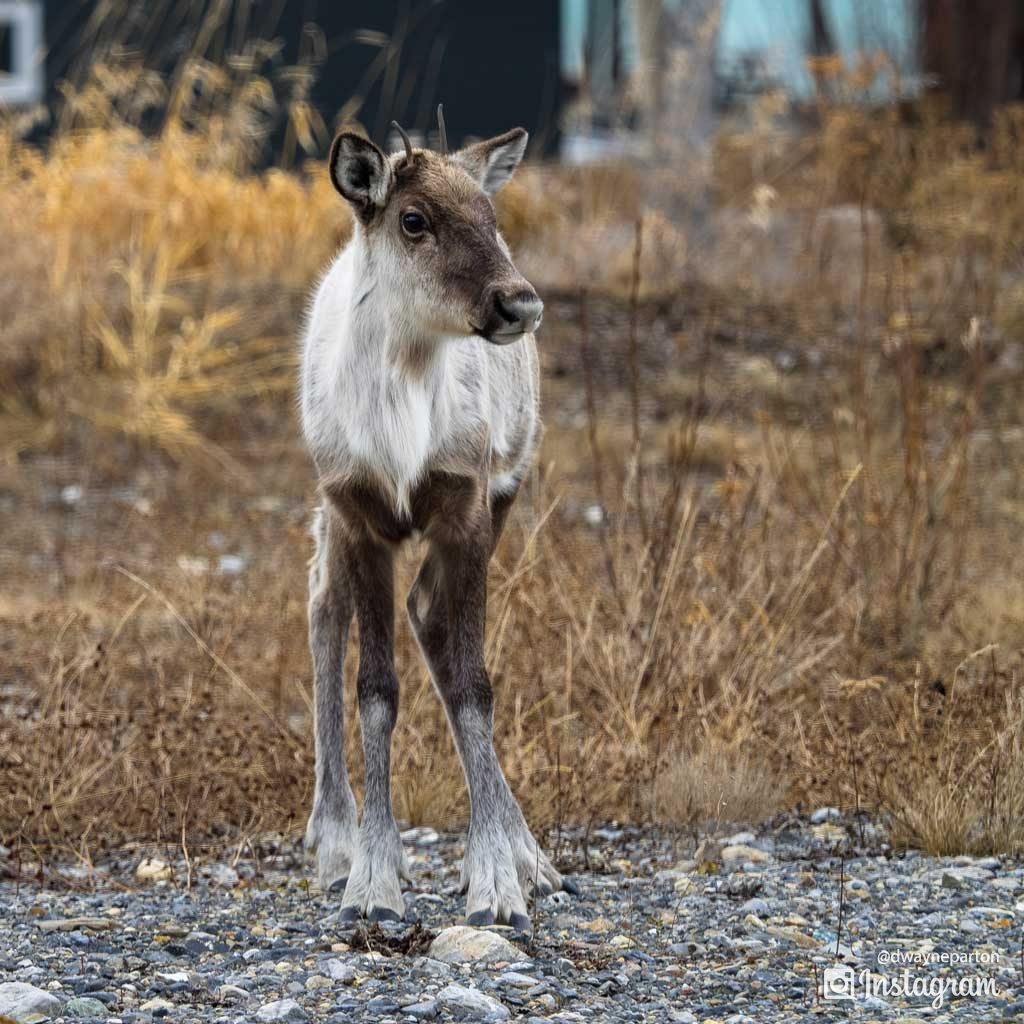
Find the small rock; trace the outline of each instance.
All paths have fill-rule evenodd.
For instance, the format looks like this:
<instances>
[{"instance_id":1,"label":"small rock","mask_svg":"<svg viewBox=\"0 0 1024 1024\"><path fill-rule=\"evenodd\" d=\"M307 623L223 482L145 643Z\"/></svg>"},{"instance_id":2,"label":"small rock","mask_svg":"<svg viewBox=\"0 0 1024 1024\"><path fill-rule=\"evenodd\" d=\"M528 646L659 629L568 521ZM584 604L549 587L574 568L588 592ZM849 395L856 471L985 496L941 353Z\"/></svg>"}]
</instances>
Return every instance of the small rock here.
<instances>
[{"instance_id":1,"label":"small rock","mask_svg":"<svg viewBox=\"0 0 1024 1024\"><path fill-rule=\"evenodd\" d=\"M817 809L811 814L810 821L812 825L820 825L830 821L835 821L841 819L841 813L839 809L835 807L825 806Z\"/></svg>"},{"instance_id":2,"label":"small rock","mask_svg":"<svg viewBox=\"0 0 1024 1024\"><path fill-rule=\"evenodd\" d=\"M752 832L747 831L737 833L725 839L724 846L748 845L753 844L756 840L756 835Z\"/></svg>"},{"instance_id":3,"label":"small rock","mask_svg":"<svg viewBox=\"0 0 1024 1024\"><path fill-rule=\"evenodd\" d=\"M135 876L138 881L152 882L168 880L172 877L172 868L160 859L146 857L140 862L135 871Z\"/></svg>"},{"instance_id":4,"label":"small rock","mask_svg":"<svg viewBox=\"0 0 1024 1024\"><path fill-rule=\"evenodd\" d=\"M237 871L228 864L216 863L210 869L209 874L212 884L225 888L233 888L239 884L240 877Z\"/></svg>"},{"instance_id":5,"label":"small rock","mask_svg":"<svg viewBox=\"0 0 1024 1024\"><path fill-rule=\"evenodd\" d=\"M0 983L0 1015L4 1015L22 1024L44 1020L62 1013L62 1003L60 999L45 991L27 983L19 982Z\"/></svg>"},{"instance_id":6,"label":"small rock","mask_svg":"<svg viewBox=\"0 0 1024 1024\"><path fill-rule=\"evenodd\" d=\"M458 1015L474 1019L507 1020L510 1016L510 1011L499 1001L478 990L451 983L438 993L437 1000L440 1005Z\"/></svg>"},{"instance_id":7,"label":"small rock","mask_svg":"<svg viewBox=\"0 0 1024 1024\"><path fill-rule=\"evenodd\" d=\"M770 909L766 900L756 897L747 900L744 904L740 906L738 913L745 915L753 915L759 918L769 917L770 913Z\"/></svg>"},{"instance_id":8,"label":"small rock","mask_svg":"<svg viewBox=\"0 0 1024 1024\"><path fill-rule=\"evenodd\" d=\"M524 989L528 989L533 987L539 983L537 978L513 971L503 973L498 976L497 980L499 984L515 988Z\"/></svg>"},{"instance_id":9,"label":"small rock","mask_svg":"<svg viewBox=\"0 0 1024 1024\"><path fill-rule=\"evenodd\" d=\"M166 985L181 984L187 984L191 981L188 972L180 971L175 972L157 972L155 977Z\"/></svg>"},{"instance_id":10,"label":"small rock","mask_svg":"<svg viewBox=\"0 0 1024 1024\"><path fill-rule=\"evenodd\" d=\"M820 944L816 939L799 931L795 927L772 926L767 926L765 930L768 934L778 938L794 942L798 946L802 948L817 948Z\"/></svg>"},{"instance_id":11,"label":"small rock","mask_svg":"<svg viewBox=\"0 0 1024 1024\"><path fill-rule=\"evenodd\" d=\"M43 920L37 921L37 927L44 932L89 930L108 930L114 927L114 922L111 918L88 917L67 918Z\"/></svg>"},{"instance_id":12,"label":"small rock","mask_svg":"<svg viewBox=\"0 0 1024 1024\"><path fill-rule=\"evenodd\" d=\"M943 870L941 877L941 886L945 888L959 888L970 882L979 881L989 881L993 876L993 872L989 869L973 865L963 865L965 866L950 867Z\"/></svg>"},{"instance_id":13,"label":"small rock","mask_svg":"<svg viewBox=\"0 0 1024 1024\"><path fill-rule=\"evenodd\" d=\"M434 959L448 964L473 963L513 962L525 959L521 950L496 933L466 926L452 926L440 932L430 946L429 955Z\"/></svg>"},{"instance_id":14,"label":"small rock","mask_svg":"<svg viewBox=\"0 0 1024 1024\"><path fill-rule=\"evenodd\" d=\"M1011 919L1015 916L1014 911L1008 909L990 906L977 905L967 909L967 915L971 917L984 917L1002 919Z\"/></svg>"},{"instance_id":15,"label":"small rock","mask_svg":"<svg viewBox=\"0 0 1024 1024\"><path fill-rule=\"evenodd\" d=\"M771 859L771 855L752 846L739 844L727 846L722 849L721 854L722 861L727 864L752 862L756 863L765 862Z\"/></svg>"},{"instance_id":16,"label":"small rock","mask_svg":"<svg viewBox=\"0 0 1024 1024\"><path fill-rule=\"evenodd\" d=\"M284 999L265 1004L258 1009L255 1016L260 1022L295 1021L304 1021L308 1020L308 1015L294 999Z\"/></svg>"},{"instance_id":17,"label":"small rock","mask_svg":"<svg viewBox=\"0 0 1024 1024\"><path fill-rule=\"evenodd\" d=\"M602 916L600 916L592 920L584 922L579 925L579 929L591 932L605 932L613 930L615 926L613 922Z\"/></svg>"},{"instance_id":18,"label":"small rock","mask_svg":"<svg viewBox=\"0 0 1024 1024\"><path fill-rule=\"evenodd\" d=\"M425 827L415 827L402 832L401 837L404 842L410 843L418 847L427 847L437 845L440 841L440 836L433 828Z\"/></svg>"},{"instance_id":19,"label":"small rock","mask_svg":"<svg viewBox=\"0 0 1024 1024\"><path fill-rule=\"evenodd\" d=\"M227 984L222 984L216 990L216 994L218 999L223 1002L239 1000L245 1001L251 998L251 994L244 989L235 985Z\"/></svg>"},{"instance_id":20,"label":"small rock","mask_svg":"<svg viewBox=\"0 0 1024 1024\"><path fill-rule=\"evenodd\" d=\"M74 1018L83 1018L108 1017L109 1009L104 1003L97 999L88 997L77 997L69 1001L64 1007L62 1011L63 1016Z\"/></svg>"},{"instance_id":21,"label":"small rock","mask_svg":"<svg viewBox=\"0 0 1024 1024\"><path fill-rule=\"evenodd\" d=\"M430 1019L436 1016L439 1011L438 1004L436 1000L431 999L402 1007L402 1014L410 1016L419 1019Z\"/></svg>"},{"instance_id":22,"label":"small rock","mask_svg":"<svg viewBox=\"0 0 1024 1024\"><path fill-rule=\"evenodd\" d=\"M351 966L333 957L322 966L328 977L336 981L340 981L344 984L351 984L356 980L357 974L356 970Z\"/></svg>"}]
</instances>

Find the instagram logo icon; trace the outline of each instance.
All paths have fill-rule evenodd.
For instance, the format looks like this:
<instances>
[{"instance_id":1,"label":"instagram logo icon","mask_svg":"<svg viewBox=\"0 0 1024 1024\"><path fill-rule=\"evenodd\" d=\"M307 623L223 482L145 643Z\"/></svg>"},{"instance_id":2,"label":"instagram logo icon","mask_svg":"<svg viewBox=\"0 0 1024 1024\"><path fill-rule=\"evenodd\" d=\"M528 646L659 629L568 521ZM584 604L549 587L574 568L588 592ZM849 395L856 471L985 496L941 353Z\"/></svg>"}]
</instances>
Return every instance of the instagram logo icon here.
<instances>
[{"instance_id":1,"label":"instagram logo icon","mask_svg":"<svg viewBox=\"0 0 1024 1024\"><path fill-rule=\"evenodd\" d=\"M822 991L823 998L828 1001L854 1000L855 996L855 974L852 967L844 965L824 968Z\"/></svg>"}]
</instances>

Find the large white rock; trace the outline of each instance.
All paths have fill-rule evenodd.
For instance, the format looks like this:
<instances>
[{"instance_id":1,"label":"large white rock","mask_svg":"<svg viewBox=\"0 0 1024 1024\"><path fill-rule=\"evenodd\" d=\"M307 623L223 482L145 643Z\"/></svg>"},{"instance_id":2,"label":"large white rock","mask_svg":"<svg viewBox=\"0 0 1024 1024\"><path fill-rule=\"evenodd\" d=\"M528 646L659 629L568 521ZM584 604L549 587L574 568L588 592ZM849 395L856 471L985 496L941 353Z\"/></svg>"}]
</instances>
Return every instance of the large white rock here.
<instances>
[{"instance_id":1,"label":"large white rock","mask_svg":"<svg viewBox=\"0 0 1024 1024\"><path fill-rule=\"evenodd\" d=\"M60 999L50 993L29 984L21 982L0 983L0 1016L6 1016L22 1024L28 1024L49 1019L60 1014L63 1005Z\"/></svg>"},{"instance_id":2,"label":"large white rock","mask_svg":"<svg viewBox=\"0 0 1024 1024\"><path fill-rule=\"evenodd\" d=\"M438 993L437 1000L440 1005L459 1016L475 1019L507 1020L510 1016L510 1011L500 1001L478 990L451 983Z\"/></svg>"},{"instance_id":3,"label":"large white rock","mask_svg":"<svg viewBox=\"0 0 1024 1024\"><path fill-rule=\"evenodd\" d=\"M521 950L496 933L467 926L452 926L441 931L432 942L428 955L436 960L451 964L468 963L520 962L529 959Z\"/></svg>"}]
</instances>

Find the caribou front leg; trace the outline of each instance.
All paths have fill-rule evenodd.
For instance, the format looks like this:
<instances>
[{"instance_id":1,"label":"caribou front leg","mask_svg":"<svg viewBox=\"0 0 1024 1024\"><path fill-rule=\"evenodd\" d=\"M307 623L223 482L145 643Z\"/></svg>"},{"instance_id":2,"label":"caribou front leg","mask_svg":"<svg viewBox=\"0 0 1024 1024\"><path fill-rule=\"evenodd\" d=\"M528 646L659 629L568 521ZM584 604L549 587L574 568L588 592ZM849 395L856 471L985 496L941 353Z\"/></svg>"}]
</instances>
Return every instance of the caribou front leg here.
<instances>
[{"instance_id":1,"label":"caribou front leg","mask_svg":"<svg viewBox=\"0 0 1024 1024\"><path fill-rule=\"evenodd\" d=\"M351 869L342 904L340 919L346 923L364 915L371 920L398 920L405 914L399 879L408 873L391 801L390 758L391 738L398 711L399 686L394 664L393 556L390 547L363 534L348 540L344 556L359 628L359 661L357 688L365 763L365 789L364 806Z\"/></svg>"},{"instance_id":2,"label":"caribou front leg","mask_svg":"<svg viewBox=\"0 0 1024 1024\"><path fill-rule=\"evenodd\" d=\"M315 553L311 564L309 583L309 639L314 671L315 759L315 796L305 835L306 849L316 851L319 883L323 889L345 889L354 853L358 826L356 805L348 778L345 749L343 671L348 632L353 610L349 586L332 537L331 513L329 508L319 511L314 522Z\"/></svg>"},{"instance_id":3,"label":"caribou front leg","mask_svg":"<svg viewBox=\"0 0 1024 1024\"><path fill-rule=\"evenodd\" d=\"M443 701L467 779L470 797L470 824L461 882L467 893L467 918L470 925L483 926L501 922L525 933L532 930L525 900L529 890L546 893L563 887L563 880L533 837L504 776L493 746L493 696L484 661L484 630L486 610L486 575L491 533L489 522L484 530L451 546L434 543L406 603L411 623Z\"/></svg>"}]
</instances>

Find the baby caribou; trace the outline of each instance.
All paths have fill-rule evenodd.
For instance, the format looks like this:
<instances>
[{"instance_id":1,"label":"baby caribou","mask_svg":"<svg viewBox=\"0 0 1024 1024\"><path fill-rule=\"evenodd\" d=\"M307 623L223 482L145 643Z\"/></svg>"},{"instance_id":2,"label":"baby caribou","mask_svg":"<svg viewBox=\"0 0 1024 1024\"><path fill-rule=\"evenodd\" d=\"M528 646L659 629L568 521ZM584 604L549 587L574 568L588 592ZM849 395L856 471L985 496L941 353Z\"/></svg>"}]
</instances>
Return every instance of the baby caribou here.
<instances>
[{"instance_id":1,"label":"baby caribou","mask_svg":"<svg viewBox=\"0 0 1024 1024\"><path fill-rule=\"evenodd\" d=\"M400 697L394 659L393 561L398 544L418 533L426 542L426 555L407 599L407 614L452 728L469 787L471 815L462 879L470 924L506 923L528 932L526 894L563 888L562 879L533 837L502 772L492 741L493 699L483 653L488 563L538 443L538 360L533 333L541 322L542 302L514 265L497 227L490 197L510 178L524 154L528 133L516 129L448 155L442 132L442 153L413 148L403 133L405 152L389 156L362 136L345 131L334 140L329 166L332 182L354 211L354 236L328 270L315 296L304 339L301 376L301 424L318 472L322 501L314 522L316 549L310 573L309 627L315 684L316 781L305 842L317 852L321 885L344 890L340 919L394 920L405 912L399 883L406 866L390 796L390 745ZM343 722L343 666L352 615L358 620L359 657L357 690L365 764L365 798L361 824L347 774Z\"/></svg>"}]
</instances>

